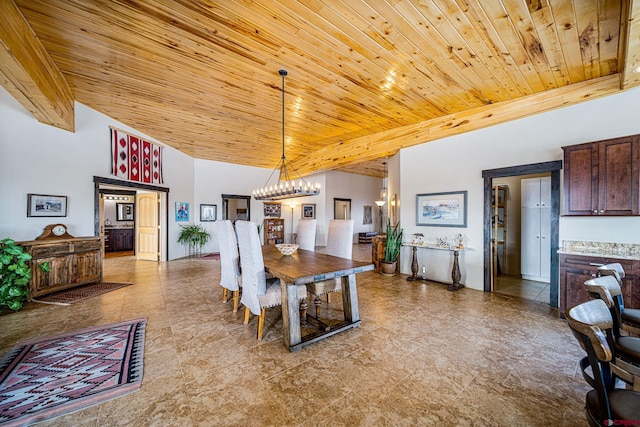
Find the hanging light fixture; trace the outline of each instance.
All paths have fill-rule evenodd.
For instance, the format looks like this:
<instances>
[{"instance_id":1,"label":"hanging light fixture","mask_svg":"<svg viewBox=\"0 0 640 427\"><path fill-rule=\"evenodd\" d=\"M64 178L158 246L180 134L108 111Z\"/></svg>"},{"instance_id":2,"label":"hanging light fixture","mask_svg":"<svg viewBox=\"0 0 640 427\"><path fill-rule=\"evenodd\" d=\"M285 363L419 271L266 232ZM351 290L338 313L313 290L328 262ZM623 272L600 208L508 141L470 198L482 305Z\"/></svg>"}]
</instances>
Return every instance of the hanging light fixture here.
<instances>
[{"instance_id":1,"label":"hanging light fixture","mask_svg":"<svg viewBox=\"0 0 640 427\"><path fill-rule=\"evenodd\" d=\"M384 200L386 200L387 196L387 163L383 162L384 171L383 182L383 187L380 192L380 198Z\"/></svg>"},{"instance_id":2,"label":"hanging light fixture","mask_svg":"<svg viewBox=\"0 0 640 427\"><path fill-rule=\"evenodd\" d=\"M285 155L285 106L284 102L285 92L285 76L288 74L286 70L279 70L279 73L282 77L282 155L280 161L271 174L262 188L253 191L253 197L257 200L277 200L300 197L320 195L320 187L319 183L311 184L304 180L299 174L287 161ZM278 172L278 180L273 185L267 185L277 170ZM291 169L295 176L290 176L287 166Z\"/></svg>"},{"instance_id":3,"label":"hanging light fixture","mask_svg":"<svg viewBox=\"0 0 640 427\"><path fill-rule=\"evenodd\" d=\"M383 187L379 193L380 199L375 201L375 203L379 209L379 225L380 233L382 234L384 233L383 216L383 207L386 203L387 195L386 181L387 171L386 166L386 162L383 162L384 170L383 183Z\"/></svg>"}]
</instances>

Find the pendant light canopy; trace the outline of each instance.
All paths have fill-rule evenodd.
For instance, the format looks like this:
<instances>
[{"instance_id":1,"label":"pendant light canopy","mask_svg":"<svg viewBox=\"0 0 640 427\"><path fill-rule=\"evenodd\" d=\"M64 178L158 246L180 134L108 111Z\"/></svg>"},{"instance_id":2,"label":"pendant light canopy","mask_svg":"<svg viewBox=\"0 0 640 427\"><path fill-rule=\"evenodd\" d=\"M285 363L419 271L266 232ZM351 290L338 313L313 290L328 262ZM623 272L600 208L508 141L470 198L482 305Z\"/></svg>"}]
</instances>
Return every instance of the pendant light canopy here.
<instances>
[{"instance_id":1,"label":"pendant light canopy","mask_svg":"<svg viewBox=\"0 0 640 427\"><path fill-rule=\"evenodd\" d=\"M253 191L253 197L257 200L276 200L319 195L320 191L320 187L319 182L313 185L304 180L294 168L286 161L285 153L285 76L288 74L286 70L279 70L279 73L282 77L282 154L280 162L276 166L263 187ZM277 171L279 179L269 186L269 182ZM290 176L287 168L291 169L295 176Z\"/></svg>"}]
</instances>

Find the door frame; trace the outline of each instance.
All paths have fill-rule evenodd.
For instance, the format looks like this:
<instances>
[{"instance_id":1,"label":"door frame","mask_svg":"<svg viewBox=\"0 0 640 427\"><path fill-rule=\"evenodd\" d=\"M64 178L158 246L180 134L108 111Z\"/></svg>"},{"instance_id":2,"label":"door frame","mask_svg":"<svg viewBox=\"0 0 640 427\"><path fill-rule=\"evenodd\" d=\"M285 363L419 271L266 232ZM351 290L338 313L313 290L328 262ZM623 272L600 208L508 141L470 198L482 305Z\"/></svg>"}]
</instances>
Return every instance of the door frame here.
<instances>
[{"instance_id":1,"label":"door frame","mask_svg":"<svg viewBox=\"0 0 640 427\"><path fill-rule=\"evenodd\" d=\"M493 169L481 171L484 179L484 207L483 211L484 235L483 251L484 275L484 292L492 292L491 272L489 267L491 262L491 192L493 178L526 175L551 172L550 242L550 306L558 308L559 284L559 228L560 206L560 172L562 168L562 160Z\"/></svg>"},{"instance_id":2,"label":"door frame","mask_svg":"<svg viewBox=\"0 0 640 427\"><path fill-rule=\"evenodd\" d=\"M94 186L94 236L100 236L100 207L99 203L101 188L100 190L100 185L111 185L128 188L152 191L161 193L165 193L165 218L164 225L162 225L162 220L159 221L160 227L164 226L165 233L160 233L159 237L164 234L164 252L168 261L169 257L168 229L169 227L169 196L168 198L169 188L147 184L94 176L93 178Z\"/></svg>"}]
</instances>

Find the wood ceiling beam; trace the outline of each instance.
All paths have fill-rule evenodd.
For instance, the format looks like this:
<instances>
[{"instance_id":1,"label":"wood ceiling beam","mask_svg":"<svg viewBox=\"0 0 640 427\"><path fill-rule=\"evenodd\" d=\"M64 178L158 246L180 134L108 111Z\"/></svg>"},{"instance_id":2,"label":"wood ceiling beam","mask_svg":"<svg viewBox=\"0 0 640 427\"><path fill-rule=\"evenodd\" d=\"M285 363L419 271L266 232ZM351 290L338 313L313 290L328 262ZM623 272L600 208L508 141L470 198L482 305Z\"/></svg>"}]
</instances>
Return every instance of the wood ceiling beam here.
<instances>
[{"instance_id":1,"label":"wood ceiling beam","mask_svg":"<svg viewBox=\"0 0 640 427\"><path fill-rule=\"evenodd\" d=\"M613 94L620 91L620 76L615 74L550 90L516 99L493 104L458 113L357 138L330 145L312 153L308 156L291 162L292 166L303 176L318 172L335 169L348 165L395 155L398 150L420 144L517 119Z\"/></svg>"},{"instance_id":2,"label":"wood ceiling beam","mask_svg":"<svg viewBox=\"0 0 640 427\"><path fill-rule=\"evenodd\" d=\"M2 0L0 4L0 35L0 84L26 109L40 122L74 132L74 101L72 93L66 80L61 72L49 55L16 5L13 0Z\"/></svg>"},{"instance_id":3,"label":"wood ceiling beam","mask_svg":"<svg viewBox=\"0 0 640 427\"><path fill-rule=\"evenodd\" d=\"M621 56L622 60L621 68L621 89L625 90L636 86L640 85L640 72L633 73L634 69L640 68L640 0L628 0L628 14L622 15L628 17L626 21L621 23L621 34L624 34L624 50Z\"/></svg>"}]
</instances>

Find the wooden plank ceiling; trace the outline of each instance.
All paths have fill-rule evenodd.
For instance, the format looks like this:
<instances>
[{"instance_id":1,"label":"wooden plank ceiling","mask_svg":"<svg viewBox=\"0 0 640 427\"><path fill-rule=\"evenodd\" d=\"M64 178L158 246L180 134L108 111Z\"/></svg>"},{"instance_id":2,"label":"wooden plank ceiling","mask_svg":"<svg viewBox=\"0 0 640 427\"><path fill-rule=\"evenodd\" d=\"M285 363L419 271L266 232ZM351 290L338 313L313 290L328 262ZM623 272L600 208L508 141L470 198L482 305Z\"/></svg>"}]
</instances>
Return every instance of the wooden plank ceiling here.
<instances>
[{"instance_id":1,"label":"wooden plank ceiling","mask_svg":"<svg viewBox=\"0 0 640 427\"><path fill-rule=\"evenodd\" d=\"M2 0L16 9L0 24L4 66L0 67L2 84L41 121L70 130L67 95L84 104L153 137L193 157L273 169L281 157L282 125L281 68L287 69L285 107L285 150L287 158L302 175L331 169L382 177L382 160L405 147L624 90L640 84L640 75L631 71L640 65L640 0L326 0L246 1L217 0ZM19 55L24 50L46 53L48 59L39 54ZM44 73L53 76L49 84L38 76ZM22 37L30 26L34 41Z\"/></svg>"}]
</instances>

